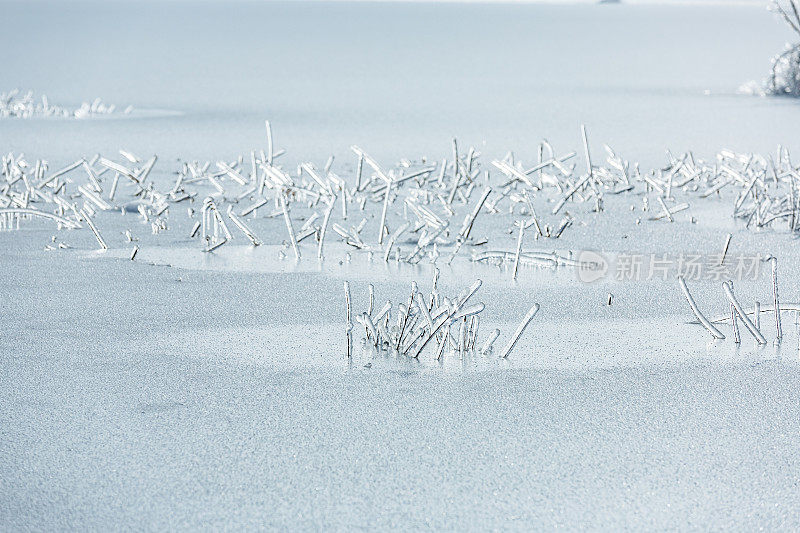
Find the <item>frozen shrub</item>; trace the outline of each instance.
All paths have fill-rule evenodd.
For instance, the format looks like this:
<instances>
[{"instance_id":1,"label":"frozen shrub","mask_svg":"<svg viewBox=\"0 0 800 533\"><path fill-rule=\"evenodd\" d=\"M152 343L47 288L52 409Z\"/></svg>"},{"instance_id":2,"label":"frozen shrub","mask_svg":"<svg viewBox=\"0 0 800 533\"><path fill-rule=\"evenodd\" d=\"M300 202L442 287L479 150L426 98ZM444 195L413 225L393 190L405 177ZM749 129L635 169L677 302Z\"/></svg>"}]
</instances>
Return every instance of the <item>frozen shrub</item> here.
<instances>
[{"instance_id":1,"label":"frozen shrub","mask_svg":"<svg viewBox=\"0 0 800 533\"><path fill-rule=\"evenodd\" d=\"M766 82L765 90L766 94L800 97L800 44L787 46L787 49L773 59L772 70ZM796 0L791 0L783 3L779 0L775 0L772 5L773 8L796 33L800 36L800 9Z\"/></svg>"}]
</instances>

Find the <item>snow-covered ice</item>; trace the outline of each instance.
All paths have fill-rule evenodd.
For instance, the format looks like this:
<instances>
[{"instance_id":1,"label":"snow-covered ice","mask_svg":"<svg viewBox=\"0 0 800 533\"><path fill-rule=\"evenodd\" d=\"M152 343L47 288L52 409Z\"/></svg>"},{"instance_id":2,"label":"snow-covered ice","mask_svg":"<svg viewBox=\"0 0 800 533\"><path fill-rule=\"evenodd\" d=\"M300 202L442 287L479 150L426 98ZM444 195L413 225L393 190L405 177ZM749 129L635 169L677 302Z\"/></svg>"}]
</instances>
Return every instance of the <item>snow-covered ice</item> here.
<instances>
[{"instance_id":1,"label":"snow-covered ice","mask_svg":"<svg viewBox=\"0 0 800 533\"><path fill-rule=\"evenodd\" d=\"M742 529L797 530L800 499L800 337L795 313L783 313L784 342L775 346L775 320L766 312L760 324L770 343L759 347L740 324L742 343L711 338L694 320L675 278L582 283L573 269L522 266L515 281L509 267L471 261L467 247L451 265L438 261L440 291L453 296L478 278L484 282L475 297L486 304L480 337L499 327L501 348L534 301L542 307L507 360L477 354L412 358L366 349L356 323L352 359L345 357L343 280L350 282L354 311L366 310L369 282L375 286L376 306L405 300L412 280L430 292L434 267L427 258L414 266L354 250L329 232L322 263L311 240L299 244L303 257L295 263L282 217L245 219L264 244L252 248L241 233L211 254L189 236L203 196L193 202L170 206L168 230L155 233L132 206L93 217L110 249L101 252L90 229L60 230L49 220L23 219L18 230L0 231L0 388L0 524L7 530L210 529ZM3 11L13 23L0 32L3 90L28 86L74 108L89 94L133 105L137 113L100 120L0 120L0 152L48 159L51 172L96 153L118 160L120 148L146 159L158 153L150 183L169 191L184 160L227 160L265 148L264 119L271 120L284 168L312 159L320 169L333 153L333 171L352 180L355 142L389 169L402 157L447 159L453 137L480 150L483 167L513 149L516 158L531 162L543 136L559 150L582 152L579 124L586 123L596 165L604 164L603 142L647 170L663 168L666 149L711 160L719 149L774 155L778 143L796 155L797 102L736 94L741 83L762 77L774 52L792 35L760 5L616 5L352 3L69 3L4 3ZM629 194L604 196L604 212L594 213L592 201L566 204L574 223L557 239L527 239L526 247L568 254L590 249L613 259L625 254L719 254L731 233L730 256L778 256L782 302L799 303L797 237L782 224L756 228L730 216L740 188L700 199L701 191L675 191L676 200L691 204L670 222L648 220L660 210L655 201L643 212L644 184ZM473 234L487 237L493 249L515 250L518 213L479 215ZM730 312L719 281L688 281L695 299L710 318ZM736 295L748 306L773 302L768 265L759 275L736 281ZM556 227L552 193L532 200L543 220ZM365 214L373 245L381 209L370 201ZM292 203L295 230L316 210ZM404 213L393 204L386 218L395 229ZM123 179L118 197L129 199L135 188ZM417 239L405 235L396 245L410 251ZM475 201L456 207L458 223Z\"/></svg>"}]
</instances>

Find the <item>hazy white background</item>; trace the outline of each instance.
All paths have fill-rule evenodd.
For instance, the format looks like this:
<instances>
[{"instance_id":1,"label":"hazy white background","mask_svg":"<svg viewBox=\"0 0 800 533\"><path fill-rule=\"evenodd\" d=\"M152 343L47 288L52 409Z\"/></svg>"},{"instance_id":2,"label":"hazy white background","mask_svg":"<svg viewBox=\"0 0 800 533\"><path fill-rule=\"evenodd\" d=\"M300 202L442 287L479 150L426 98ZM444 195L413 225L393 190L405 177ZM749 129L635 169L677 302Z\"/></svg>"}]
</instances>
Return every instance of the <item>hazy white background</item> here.
<instances>
[{"instance_id":1,"label":"hazy white background","mask_svg":"<svg viewBox=\"0 0 800 533\"><path fill-rule=\"evenodd\" d=\"M631 159L661 160L665 148L710 152L721 147L767 151L780 142L791 146L800 109L794 102L737 95L740 84L766 76L771 59L792 36L786 26L759 3L735 4L578 5L569 3L505 3L175 2L112 2L25 2L4 4L0 49L3 88L29 88L48 95L53 102L75 105L98 96L124 107L131 103L138 111L133 120L51 121L2 121L0 129L4 148L71 160L86 152L111 152L123 147L143 153L190 156L232 156L263 145L263 119L273 121L277 143L301 158L325 158L329 153L344 154L354 142L385 158L446 153L453 135L493 153L530 150L544 136L560 147L577 143L579 123L586 123L593 139L609 143Z\"/></svg>"}]
</instances>

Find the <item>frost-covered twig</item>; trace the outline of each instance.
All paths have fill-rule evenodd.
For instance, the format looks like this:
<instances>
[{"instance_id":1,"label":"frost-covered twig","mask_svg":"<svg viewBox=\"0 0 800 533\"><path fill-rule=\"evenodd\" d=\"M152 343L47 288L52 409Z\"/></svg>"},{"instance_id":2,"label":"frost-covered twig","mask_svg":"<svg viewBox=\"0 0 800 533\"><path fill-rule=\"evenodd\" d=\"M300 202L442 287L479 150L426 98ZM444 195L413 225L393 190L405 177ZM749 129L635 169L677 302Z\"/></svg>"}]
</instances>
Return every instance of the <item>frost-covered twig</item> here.
<instances>
[{"instance_id":1,"label":"frost-covered twig","mask_svg":"<svg viewBox=\"0 0 800 533\"><path fill-rule=\"evenodd\" d=\"M725 337L702 313L699 309L694 299L690 293L683 277L679 275L678 281L681 288L693 312L702 325L709 331L714 338L719 339L725 339Z\"/></svg>"},{"instance_id":2,"label":"frost-covered twig","mask_svg":"<svg viewBox=\"0 0 800 533\"><path fill-rule=\"evenodd\" d=\"M530 322L538 312L540 308L539 304L537 303L528 311L509 342L499 356L504 359L508 357L522 334Z\"/></svg>"}]
</instances>

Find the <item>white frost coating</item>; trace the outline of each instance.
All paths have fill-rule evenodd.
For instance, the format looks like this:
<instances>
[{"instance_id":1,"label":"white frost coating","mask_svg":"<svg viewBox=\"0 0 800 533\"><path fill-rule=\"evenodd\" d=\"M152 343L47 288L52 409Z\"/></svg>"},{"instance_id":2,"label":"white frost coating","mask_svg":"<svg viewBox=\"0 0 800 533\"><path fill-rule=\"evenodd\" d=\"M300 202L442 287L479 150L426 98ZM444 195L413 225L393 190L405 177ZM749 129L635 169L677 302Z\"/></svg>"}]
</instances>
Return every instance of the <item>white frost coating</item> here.
<instances>
[{"instance_id":1,"label":"white frost coating","mask_svg":"<svg viewBox=\"0 0 800 533\"><path fill-rule=\"evenodd\" d=\"M703 315L689 291L684 278L680 275L677 280L693 312L702 325L709 331L714 338L719 339L725 339L725 336Z\"/></svg>"},{"instance_id":2,"label":"white frost coating","mask_svg":"<svg viewBox=\"0 0 800 533\"><path fill-rule=\"evenodd\" d=\"M296 259L299 260L300 258L300 252L298 246L296 237L293 229L292 224L287 208L286 201L283 194L279 192L278 198L282 211L287 230L292 248Z\"/></svg>"},{"instance_id":3,"label":"white frost coating","mask_svg":"<svg viewBox=\"0 0 800 533\"><path fill-rule=\"evenodd\" d=\"M233 211L233 206L229 204L228 208L227 213L229 217L234 223L245 235L251 242L253 246L259 246L261 242L251 229L247 226L245 222L238 217Z\"/></svg>"},{"instance_id":4,"label":"white frost coating","mask_svg":"<svg viewBox=\"0 0 800 533\"><path fill-rule=\"evenodd\" d=\"M494 342L496 341L500 334L500 329L494 329L490 335L486 340L481 348L480 353L486 355L492 352Z\"/></svg>"},{"instance_id":5,"label":"white frost coating","mask_svg":"<svg viewBox=\"0 0 800 533\"><path fill-rule=\"evenodd\" d=\"M755 326L752 321L748 318L747 314L743 309L734 295L730 282L723 283L723 288L735 311L741 319L747 329L757 340L759 344L766 344L766 340L761 333Z\"/></svg>"},{"instance_id":6,"label":"white frost coating","mask_svg":"<svg viewBox=\"0 0 800 533\"><path fill-rule=\"evenodd\" d=\"M522 244L524 232L524 223L521 221L518 222L519 227L518 234L517 244L514 262L513 266L513 270L512 279L516 280L517 276L518 269L520 261L520 256L522 248Z\"/></svg>"},{"instance_id":7,"label":"white frost coating","mask_svg":"<svg viewBox=\"0 0 800 533\"><path fill-rule=\"evenodd\" d=\"M102 250L107 250L108 246L100 234L99 231L90 217L86 210L81 210L80 213L81 215L87 223L99 244Z\"/></svg>"},{"instance_id":8,"label":"white frost coating","mask_svg":"<svg viewBox=\"0 0 800 533\"><path fill-rule=\"evenodd\" d=\"M327 229L330 219L337 197L335 195L330 201L328 207L325 212L322 227L321 225L319 240L317 254L318 259L323 259L323 250L325 237Z\"/></svg>"},{"instance_id":9,"label":"white frost coating","mask_svg":"<svg viewBox=\"0 0 800 533\"><path fill-rule=\"evenodd\" d=\"M772 286L773 292L773 304L776 329L776 338L777 342L780 342L783 336L780 313L782 309L779 300L777 273L777 258L773 256L774 257L770 257Z\"/></svg>"},{"instance_id":10,"label":"white frost coating","mask_svg":"<svg viewBox=\"0 0 800 533\"><path fill-rule=\"evenodd\" d=\"M349 359L352 355L352 331L353 327L352 323L351 302L351 295L349 282L345 281L344 284L346 311L346 355Z\"/></svg>"},{"instance_id":11,"label":"white frost coating","mask_svg":"<svg viewBox=\"0 0 800 533\"><path fill-rule=\"evenodd\" d=\"M82 227L78 222L60 217L51 213L43 212L35 209L25 208L0 208L0 214L19 214L40 217L50 219L55 221L67 228L78 229Z\"/></svg>"},{"instance_id":12,"label":"white frost coating","mask_svg":"<svg viewBox=\"0 0 800 533\"><path fill-rule=\"evenodd\" d=\"M537 303L528 311L509 342L501 353L499 358L504 359L508 357L524 331L530 322L538 312L540 308L539 304Z\"/></svg>"}]
</instances>

